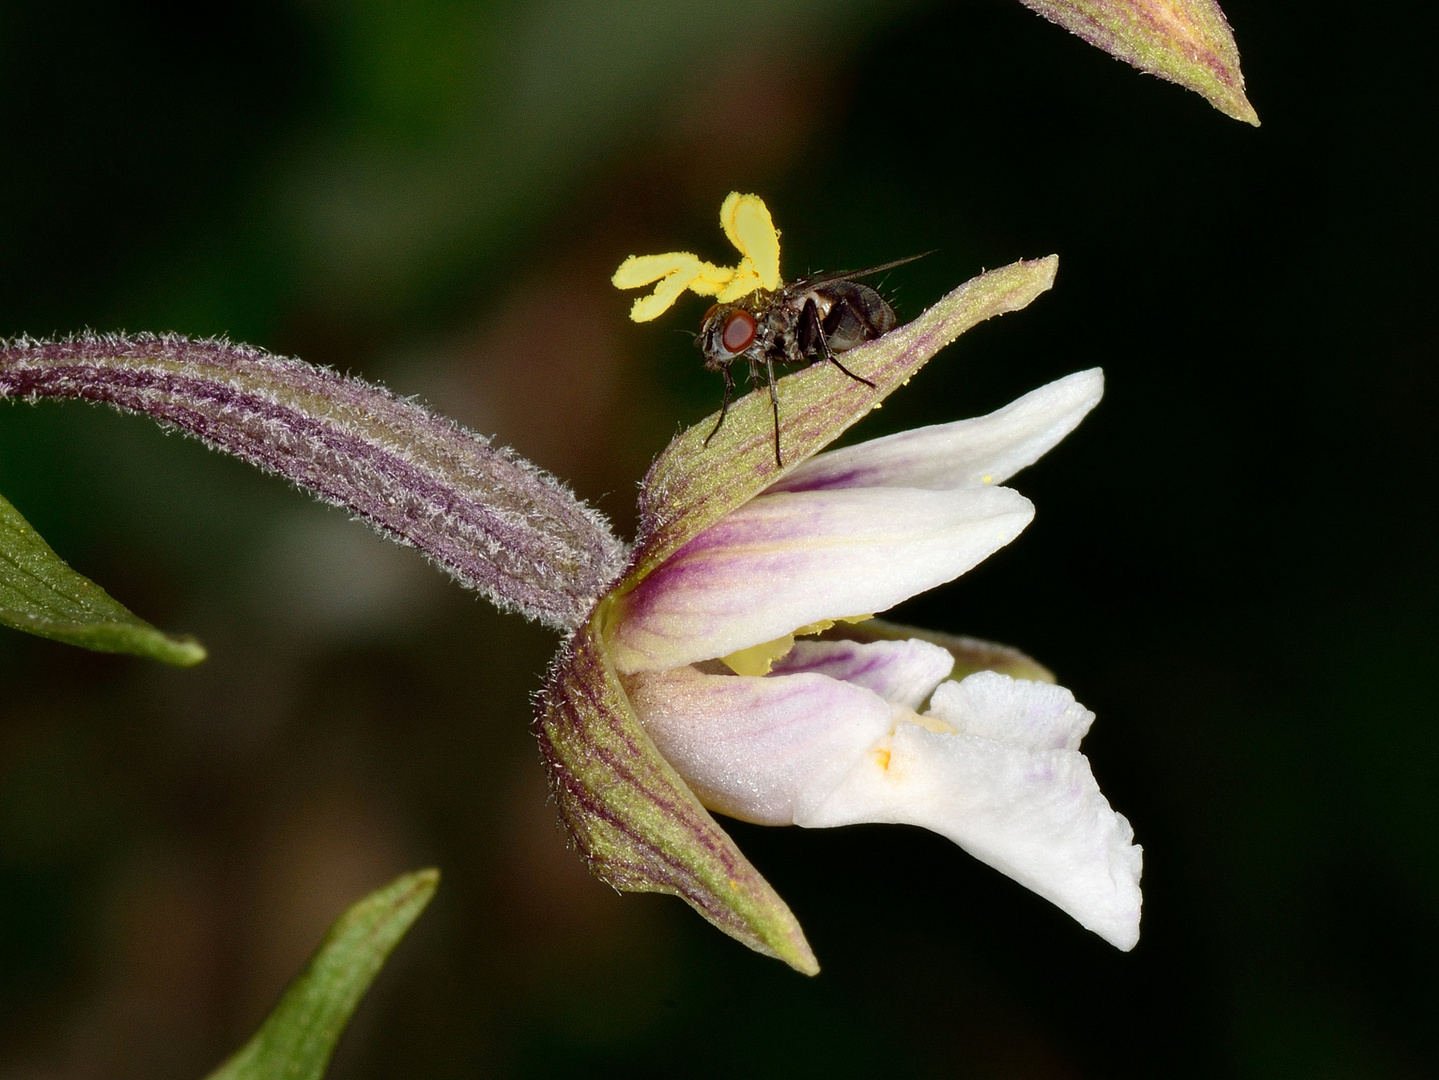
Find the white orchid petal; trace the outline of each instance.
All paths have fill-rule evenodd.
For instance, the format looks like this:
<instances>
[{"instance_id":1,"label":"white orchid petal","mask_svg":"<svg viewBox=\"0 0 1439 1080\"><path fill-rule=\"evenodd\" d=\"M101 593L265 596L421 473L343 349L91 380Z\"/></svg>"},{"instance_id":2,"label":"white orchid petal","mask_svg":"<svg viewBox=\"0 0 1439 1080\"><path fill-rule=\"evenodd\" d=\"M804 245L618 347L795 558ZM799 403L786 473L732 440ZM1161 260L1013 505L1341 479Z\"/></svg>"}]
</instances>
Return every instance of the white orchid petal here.
<instances>
[{"instance_id":1,"label":"white orchid petal","mask_svg":"<svg viewBox=\"0 0 1439 1080\"><path fill-rule=\"evenodd\" d=\"M875 693L813 673L772 678L708 675L687 667L626 677L625 682L631 702L658 750L683 777L707 808L758 824L792 825L797 801L809 790L830 791L854 769L857 760L888 734L893 724L891 707Z\"/></svg>"},{"instance_id":2,"label":"white orchid petal","mask_svg":"<svg viewBox=\"0 0 1439 1080\"><path fill-rule=\"evenodd\" d=\"M1097 368L1069 375L1036 390L986 416L912 430L817 455L770 488L770 492L873 487L914 487L942 490L971 485L998 484L1035 461L1071 432L1098 402L1103 394L1103 372Z\"/></svg>"},{"instance_id":3,"label":"white orchid petal","mask_svg":"<svg viewBox=\"0 0 1439 1080\"><path fill-rule=\"evenodd\" d=\"M800 640L789 652L775 663L771 677L810 672L867 688L891 703L916 710L953 671L954 657L947 649L918 639L892 641L886 640L864 643L846 640L828 641Z\"/></svg>"},{"instance_id":4,"label":"white orchid petal","mask_svg":"<svg viewBox=\"0 0 1439 1080\"><path fill-rule=\"evenodd\" d=\"M869 489L773 494L750 501L695 538L618 601L609 643L618 671L660 670L733 653L821 620L882 611L918 593L954 579L1015 538L1033 517L1033 505L1014 491L1002 488L976 488L942 492L907 489Z\"/></svg>"},{"instance_id":5,"label":"white orchid petal","mask_svg":"<svg viewBox=\"0 0 1439 1080\"><path fill-rule=\"evenodd\" d=\"M968 852L1056 904L1082 924L1121 949L1131 949L1138 939L1141 896L1138 883L1142 867L1142 849L1132 844L1132 827L1105 800L1083 755L1071 749L1038 749L973 734L936 732L914 724L900 723L889 741L860 758L842 784L817 802L796 804L796 825L825 827L864 822L909 823L948 836ZM1023 693L1040 693L1045 684L1019 683Z\"/></svg>"},{"instance_id":6,"label":"white orchid petal","mask_svg":"<svg viewBox=\"0 0 1439 1080\"><path fill-rule=\"evenodd\" d=\"M1068 749L1076 751L1096 716L1076 702L1071 692L1062 686L1015 679L995 672L985 671L972 674L961 681L946 681L934 690L928 715L938 718L961 732L1017 745L1032 750Z\"/></svg>"}]
</instances>

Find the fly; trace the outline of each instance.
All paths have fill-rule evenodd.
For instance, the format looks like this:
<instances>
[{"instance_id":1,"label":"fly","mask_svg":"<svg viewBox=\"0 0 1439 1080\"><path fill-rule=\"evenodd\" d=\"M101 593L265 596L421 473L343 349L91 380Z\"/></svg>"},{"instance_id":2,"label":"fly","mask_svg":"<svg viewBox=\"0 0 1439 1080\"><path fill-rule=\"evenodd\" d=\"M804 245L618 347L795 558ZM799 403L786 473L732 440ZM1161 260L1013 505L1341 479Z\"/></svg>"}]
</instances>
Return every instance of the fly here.
<instances>
[{"instance_id":1,"label":"fly","mask_svg":"<svg viewBox=\"0 0 1439 1080\"><path fill-rule=\"evenodd\" d=\"M761 384L761 367L767 375L774 419L776 465L782 467L775 364L831 363L850 378L873 388L875 384L849 370L836 355L884 335L898 323L893 309L876 290L853 279L885 271L923 257L917 255L870 268L802 278L772 291L758 290L735 303L713 305L705 315L696 342L704 354L705 368L723 374L725 386L721 416L705 442L706 446L722 426L735 391L730 365L742 356L748 360L751 387Z\"/></svg>"}]
</instances>

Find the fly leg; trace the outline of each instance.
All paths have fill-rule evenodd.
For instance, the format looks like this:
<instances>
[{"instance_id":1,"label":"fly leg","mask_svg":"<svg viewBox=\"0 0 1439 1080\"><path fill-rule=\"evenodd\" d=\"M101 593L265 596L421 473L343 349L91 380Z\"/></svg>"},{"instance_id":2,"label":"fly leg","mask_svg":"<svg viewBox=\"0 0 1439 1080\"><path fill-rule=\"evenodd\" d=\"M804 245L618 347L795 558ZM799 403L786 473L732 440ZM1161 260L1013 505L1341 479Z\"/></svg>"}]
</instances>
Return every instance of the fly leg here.
<instances>
[{"instance_id":1,"label":"fly leg","mask_svg":"<svg viewBox=\"0 0 1439 1080\"><path fill-rule=\"evenodd\" d=\"M847 376L874 389L876 385L871 381L855 374L843 365L836 357L830 345L824 323L820 318L817 307L813 300L808 300L802 310L800 324L800 343L805 352L811 351L814 344L818 344L826 360L833 364ZM836 300L836 306L847 303L846 299Z\"/></svg>"},{"instance_id":2,"label":"fly leg","mask_svg":"<svg viewBox=\"0 0 1439 1080\"><path fill-rule=\"evenodd\" d=\"M704 441L704 446L708 446L709 442L718 432L722 426L727 415L727 411L733 397L734 386L732 374L729 365L725 364L721 369L725 386L721 414L714 428Z\"/></svg>"},{"instance_id":3,"label":"fly leg","mask_svg":"<svg viewBox=\"0 0 1439 1080\"><path fill-rule=\"evenodd\" d=\"M779 406L773 357L766 353L764 358L767 374L769 391L772 405L775 439L775 459L778 467L783 468L780 450ZM760 376L758 362L752 356L750 359L751 383L752 387L760 382Z\"/></svg>"},{"instance_id":4,"label":"fly leg","mask_svg":"<svg viewBox=\"0 0 1439 1080\"><path fill-rule=\"evenodd\" d=\"M766 362L770 395L772 403L775 439L775 458L777 467L783 468L780 449L779 402L778 403L777 384L772 359L766 354Z\"/></svg>"},{"instance_id":5,"label":"fly leg","mask_svg":"<svg viewBox=\"0 0 1439 1080\"><path fill-rule=\"evenodd\" d=\"M827 339L821 337L824 346L824 350L827 360L832 363L851 379L860 382L873 389L877 385L870 380L854 373L844 366L835 356L831 350Z\"/></svg>"}]
</instances>

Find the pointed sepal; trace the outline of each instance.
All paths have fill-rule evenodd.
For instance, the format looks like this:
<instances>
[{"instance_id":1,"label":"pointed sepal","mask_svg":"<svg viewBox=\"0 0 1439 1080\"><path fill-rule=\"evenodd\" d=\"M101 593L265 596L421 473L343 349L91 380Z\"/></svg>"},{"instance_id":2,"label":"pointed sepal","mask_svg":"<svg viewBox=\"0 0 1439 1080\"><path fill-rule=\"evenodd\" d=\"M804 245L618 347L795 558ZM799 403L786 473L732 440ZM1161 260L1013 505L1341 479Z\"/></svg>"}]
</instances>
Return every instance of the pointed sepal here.
<instances>
[{"instance_id":1,"label":"pointed sepal","mask_svg":"<svg viewBox=\"0 0 1439 1080\"><path fill-rule=\"evenodd\" d=\"M1259 116L1245 95L1239 55L1230 26L1216 0L1020 0L1026 6L1092 44L1136 68L1194 90L1227 116L1259 127Z\"/></svg>"},{"instance_id":2,"label":"pointed sepal","mask_svg":"<svg viewBox=\"0 0 1439 1080\"><path fill-rule=\"evenodd\" d=\"M759 952L779 958L804 974L815 974L819 967L793 914L699 802L692 791L656 749L632 707L607 652L602 631L611 606L605 600L557 658L538 703L536 728L562 821L594 874L622 891L660 892L679 896L715 926Z\"/></svg>"}]
</instances>

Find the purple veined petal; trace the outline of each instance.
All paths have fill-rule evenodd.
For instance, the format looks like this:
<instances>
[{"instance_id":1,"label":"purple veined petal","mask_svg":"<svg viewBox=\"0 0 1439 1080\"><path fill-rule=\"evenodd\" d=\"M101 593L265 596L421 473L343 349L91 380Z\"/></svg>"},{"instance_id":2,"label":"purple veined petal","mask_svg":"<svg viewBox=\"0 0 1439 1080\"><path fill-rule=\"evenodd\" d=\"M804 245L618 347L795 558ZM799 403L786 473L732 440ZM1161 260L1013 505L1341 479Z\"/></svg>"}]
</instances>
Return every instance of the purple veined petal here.
<instances>
[{"instance_id":1,"label":"purple veined petal","mask_svg":"<svg viewBox=\"0 0 1439 1080\"><path fill-rule=\"evenodd\" d=\"M862 687L810 673L768 678L703 674L691 666L634 675L624 679L629 699L653 743L709 809L757 824L792 825L797 803L821 797L842 782L860 759L892 730L894 709L878 695Z\"/></svg>"},{"instance_id":2,"label":"purple veined petal","mask_svg":"<svg viewBox=\"0 0 1439 1080\"><path fill-rule=\"evenodd\" d=\"M1015 538L1034 516L1032 504L1007 488L971 488L941 492L906 489L867 489L774 494L755 498L691 540L629 593L618 598L608 639L619 672L661 670L722 656L779 637L820 620L883 611L912 596L957 577Z\"/></svg>"},{"instance_id":3,"label":"purple veined petal","mask_svg":"<svg viewBox=\"0 0 1439 1080\"><path fill-rule=\"evenodd\" d=\"M796 807L796 825L826 827L866 822L906 823L926 828L952 839L969 853L1059 906L1083 925L1126 952L1138 941L1142 849L1132 844L1132 827L1105 800L1083 755L1073 750L1037 750L972 734L935 732L911 723L898 723L893 736L861 759L843 783L818 804ZM1027 683L1028 692L1051 689L1043 684Z\"/></svg>"},{"instance_id":4,"label":"purple veined petal","mask_svg":"<svg viewBox=\"0 0 1439 1080\"><path fill-rule=\"evenodd\" d=\"M810 672L866 688L893 704L916 710L954 669L954 656L945 648L917 639L899 641L797 640L792 650L775 663L770 677Z\"/></svg>"},{"instance_id":5,"label":"purple veined petal","mask_svg":"<svg viewBox=\"0 0 1439 1080\"><path fill-rule=\"evenodd\" d=\"M1018 680L1002 674L987 671L973 674L962 680L942 683L934 692L928 715L943 721L961 732L1015 745L1036 751L1058 749L1077 750L1096 715L1076 702L1071 692L1062 686Z\"/></svg>"},{"instance_id":6,"label":"purple veined petal","mask_svg":"<svg viewBox=\"0 0 1439 1080\"><path fill-rule=\"evenodd\" d=\"M817 455L770 488L769 492L872 487L909 487L941 490L973 485L999 484L1038 459L1074 429L1103 396L1103 369L1093 368L1056 380L985 416L911 430Z\"/></svg>"}]
</instances>

